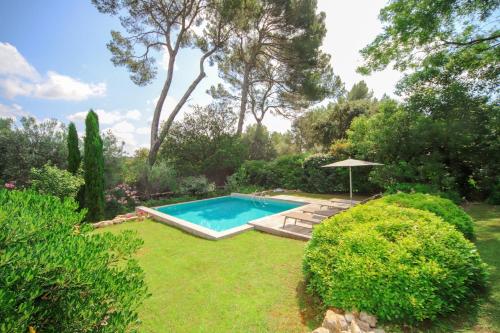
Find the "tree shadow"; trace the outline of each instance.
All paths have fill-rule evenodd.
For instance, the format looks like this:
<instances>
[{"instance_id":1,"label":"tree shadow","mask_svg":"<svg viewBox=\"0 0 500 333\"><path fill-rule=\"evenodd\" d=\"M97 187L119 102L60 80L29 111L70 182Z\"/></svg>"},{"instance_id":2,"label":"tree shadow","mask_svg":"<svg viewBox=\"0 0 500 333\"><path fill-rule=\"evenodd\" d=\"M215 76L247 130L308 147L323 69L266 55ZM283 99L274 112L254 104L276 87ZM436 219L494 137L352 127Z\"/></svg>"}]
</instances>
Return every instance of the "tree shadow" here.
<instances>
[{"instance_id":1,"label":"tree shadow","mask_svg":"<svg viewBox=\"0 0 500 333\"><path fill-rule=\"evenodd\" d=\"M302 280L298 284L296 288L296 296L300 311L302 323L312 330L320 326L323 320L327 307L323 305L320 299L316 296L311 294L307 289L306 282Z\"/></svg>"}]
</instances>

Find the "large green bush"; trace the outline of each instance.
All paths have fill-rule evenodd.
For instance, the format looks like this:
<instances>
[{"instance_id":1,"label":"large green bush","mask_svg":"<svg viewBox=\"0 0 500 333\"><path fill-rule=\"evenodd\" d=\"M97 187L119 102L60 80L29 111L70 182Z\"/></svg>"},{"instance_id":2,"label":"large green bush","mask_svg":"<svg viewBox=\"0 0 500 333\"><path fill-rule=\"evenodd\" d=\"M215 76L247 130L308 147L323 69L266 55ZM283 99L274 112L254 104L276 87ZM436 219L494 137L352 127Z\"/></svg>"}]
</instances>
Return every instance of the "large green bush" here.
<instances>
[{"instance_id":1,"label":"large green bush","mask_svg":"<svg viewBox=\"0 0 500 333\"><path fill-rule=\"evenodd\" d=\"M431 212L442 218L446 222L454 226L458 230L463 233L466 238L470 239L474 239L473 221L471 217L460 207L455 204L450 200L433 195L418 193L411 194L403 193L396 194L385 196L382 200L387 203L394 204L405 207L415 208Z\"/></svg>"},{"instance_id":2,"label":"large green bush","mask_svg":"<svg viewBox=\"0 0 500 333\"><path fill-rule=\"evenodd\" d=\"M196 196L205 196L210 193L215 191L215 184L208 181L205 176L190 176L192 177L187 177L182 180L179 187L179 192L182 194Z\"/></svg>"},{"instance_id":3,"label":"large green bush","mask_svg":"<svg viewBox=\"0 0 500 333\"><path fill-rule=\"evenodd\" d=\"M78 226L84 217L85 211L77 211L78 205L71 199L62 200L52 196L41 195L31 191L0 191L0 332L27 332L30 325L38 332L131 332L138 323L137 308L147 294L142 271L136 261L130 258L142 242L129 233L114 235L110 233L92 234L88 225Z\"/></svg>"},{"instance_id":4,"label":"large green bush","mask_svg":"<svg viewBox=\"0 0 500 333\"><path fill-rule=\"evenodd\" d=\"M445 198L450 200L459 205L463 200L457 192L451 189L448 189L444 192L434 185L429 184L415 183L395 183L393 184L387 184L384 186L386 194L394 194L399 192L410 193L419 193L430 194Z\"/></svg>"},{"instance_id":5,"label":"large green bush","mask_svg":"<svg viewBox=\"0 0 500 333\"><path fill-rule=\"evenodd\" d=\"M79 190L84 183L83 178L79 175L74 175L70 172L47 164L40 169L32 168L31 173L31 187L36 191L45 194L56 196L62 199L68 197L75 198Z\"/></svg>"},{"instance_id":6,"label":"large green bush","mask_svg":"<svg viewBox=\"0 0 500 333\"><path fill-rule=\"evenodd\" d=\"M305 251L304 268L309 288L321 297L326 305L351 310L367 311L376 315L383 320L409 323L435 318L440 315L454 311L485 285L486 276L485 268L474 245L463 237L461 233L432 213L412 208L407 208L387 204L379 201L355 207L328 220L315 228L312 238Z\"/></svg>"}]
</instances>

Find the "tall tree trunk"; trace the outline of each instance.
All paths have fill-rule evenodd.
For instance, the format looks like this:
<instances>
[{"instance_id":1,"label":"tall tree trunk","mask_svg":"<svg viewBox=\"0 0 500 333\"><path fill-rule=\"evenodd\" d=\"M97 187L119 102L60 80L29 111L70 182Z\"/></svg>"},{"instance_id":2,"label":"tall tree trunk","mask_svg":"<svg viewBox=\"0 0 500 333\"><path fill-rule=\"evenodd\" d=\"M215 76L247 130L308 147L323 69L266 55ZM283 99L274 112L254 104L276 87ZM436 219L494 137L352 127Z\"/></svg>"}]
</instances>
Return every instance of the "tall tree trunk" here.
<instances>
[{"instance_id":1,"label":"tall tree trunk","mask_svg":"<svg viewBox=\"0 0 500 333\"><path fill-rule=\"evenodd\" d=\"M242 93L241 100L239 117L237 130L236 135L239 136L242 134L247 103L248 97L249 88L250 80L250 75L251 65L248 63L246 63L245 66L242 85Z\"/></svg>"},{"instance_id":2,"label":"tall tree trunk","mask_svg":"<svg viewBox=\"0 0 500 333\"><path fill-rule=\"evenodd\" d=\"M195 80L191 84L170 114L167 120L163 125L158 136L158 133L155 141L151 140L151 145L149 154L148 159L150 166L153 166L156 161L160 146L164 140L167 135L177 115L192 93L197 86L206 76L204 69L204 61L214 53L218 48L213 48L202 56L200 60L199 67L199 73Z\"/></svg>"},{"instance_id":3,"label":"tall tree trunk","mask_svg":"<svg viewBox=\"0 0 500 333\"><path fill-rule=\"evenodd\" d=\"M167 73L167 77L158 100L156 104L152 121L151 130L150 147L153 147L155 142L158 140L159 126L159 122L162 110L166 97L167 97L172 80L176 54L172 54L174 53L170 51L169 55L168 68Z\"/></svg>"}]
</instances>

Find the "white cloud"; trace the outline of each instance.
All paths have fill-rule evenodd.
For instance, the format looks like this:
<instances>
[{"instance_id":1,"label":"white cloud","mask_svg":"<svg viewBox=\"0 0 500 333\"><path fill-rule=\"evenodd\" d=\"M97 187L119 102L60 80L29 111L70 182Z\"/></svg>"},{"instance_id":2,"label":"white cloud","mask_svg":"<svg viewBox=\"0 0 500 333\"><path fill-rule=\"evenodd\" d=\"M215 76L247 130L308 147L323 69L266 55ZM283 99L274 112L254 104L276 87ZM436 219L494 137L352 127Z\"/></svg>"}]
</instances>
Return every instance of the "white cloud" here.
<instances>
[{"instance_id":1,"label":"white cloud","mask_svg":"<svg viewBox=\"0 0 500 333\"><path fill-rule=\"evenodd\" d=\"M132 153L137 149L141 147L148 147L150 128L145 125L147 121L139 110L117 111L119 110L108 111L101 109L96 109L95 111L99 118L99 122L101 126L101 130L105 132L109 130L121 141L125 142L125 149L128 153ZM83 123L87 115L88 111L83 111L74 113L68 116L68 120L78 123Z\"/></svg>"},{"instance_id":2,"label":"white cloud","mask_svg":"<svg viewBox=\"0 0 500 333\"><path fill-rule=\"evenodd\" d=\"M8 43L0 43L0 93L6 98L11 99L17 96L26 96L44 99L58 100L79 101L94 97L100 97L105 95L106 91L106 84L102 82L100 83L86 83L66 75L60 74L54 71L48 71L46 76L42 77L36 70L18 51L15 47Z\"/></svg>"},{"instance_id":3,"label":"white cloud","mask_svg":"<svg viewBox=\"0 0 500 333\"><path fill-rule=\"evenodd\" d=\"M33 66L29 64L26 60L18 51L14 46L8 43L4 43L0 42L0 75L8 76L13 75L33 80L37 80L39 78L39 74Z\"/></svg>"},{"instance_id":4,"label":"white cloud","mask_svg":"<svg viewBox=\"0 0 500 333\"><path fill-rule=\"evenodd\" d=\"M6 105L0 103L0 118L11 118L15 120L16 119L20 117L26 117L31 115L28 112L24 111L22 107L20 105L16 104L11 104L10 106Z\"/></svg>"},{"instance_id":5,"label":"white cloud","mask_svg":"<svg viewBox=\"0 0 500 333\"><path fill-rule=\"evenodd\" d=\"M116 124L118 122L125 120L140 120L142 114L137 110L132 110L124 112L116 111L106 111L102 109L97 109L93 111L98 115L100 125L101 124L106 125ZM87 115L88 111L82 111L67 116L68 120L76 122L80 121L84 121Z\"/></svg>"},{"instance_id":6,"label":"white cloud","mask_svg":"<svg viewBox=\"0 0 500 333\"><path fill-rule=\"evenodd\" d=\"M142 116L141 112L138 110L130 110L129 112L128 110L125 116L127 119L135 120L139 120Z\"/></svg>"}]
</instances>

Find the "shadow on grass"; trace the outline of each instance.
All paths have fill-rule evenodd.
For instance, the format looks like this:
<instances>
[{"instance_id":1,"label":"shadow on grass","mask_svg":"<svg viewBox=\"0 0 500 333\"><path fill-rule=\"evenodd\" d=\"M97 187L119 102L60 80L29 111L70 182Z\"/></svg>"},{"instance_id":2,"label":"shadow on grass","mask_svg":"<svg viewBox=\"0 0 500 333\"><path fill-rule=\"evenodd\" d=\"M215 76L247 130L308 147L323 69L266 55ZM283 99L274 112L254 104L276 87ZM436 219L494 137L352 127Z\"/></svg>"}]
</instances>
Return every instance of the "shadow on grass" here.
<instances>
[{"instance_id":1,"label":"shadow on grass","mask_svg":"<svg viewBox=\"0 0 500 333\"><path fill-rule=\"evenodd\" d=\"M301 314L301 318L304 325L305 325L312 330L320 326L323 320L326 311L326 307L322 303L319 297L313 295L307 291L306 281L300 281L296 288L298 302Z\"/></svg>"}]
</instances>

